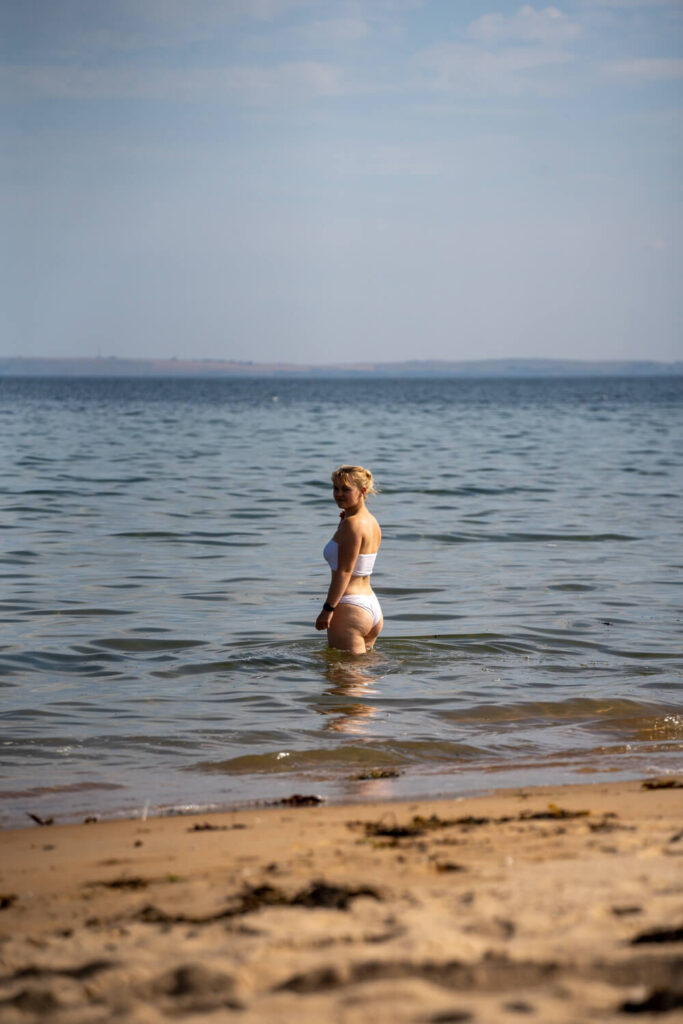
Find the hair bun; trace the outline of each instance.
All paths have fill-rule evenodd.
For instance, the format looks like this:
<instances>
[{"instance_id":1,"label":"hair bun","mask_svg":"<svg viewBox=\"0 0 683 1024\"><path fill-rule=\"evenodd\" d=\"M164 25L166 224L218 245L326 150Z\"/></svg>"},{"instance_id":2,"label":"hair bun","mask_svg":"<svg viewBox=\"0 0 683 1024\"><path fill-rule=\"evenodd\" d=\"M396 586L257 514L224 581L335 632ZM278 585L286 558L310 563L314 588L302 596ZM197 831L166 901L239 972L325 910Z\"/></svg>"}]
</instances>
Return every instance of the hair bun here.
<instances>
[{"instance_id":1,"label":"hair bun","mask_svg":"<svg viewBox=\"0 0 683 1024\"><path fill-rule=\"evenodd\" d=\"M336 485L343 483L350 484L362 490L365 490L366 494L376 494L377 490L374 486L372 473L368 470L361 466L351 465L342 465L331 474L332 482Z\"/></svg>"}]
</instances>

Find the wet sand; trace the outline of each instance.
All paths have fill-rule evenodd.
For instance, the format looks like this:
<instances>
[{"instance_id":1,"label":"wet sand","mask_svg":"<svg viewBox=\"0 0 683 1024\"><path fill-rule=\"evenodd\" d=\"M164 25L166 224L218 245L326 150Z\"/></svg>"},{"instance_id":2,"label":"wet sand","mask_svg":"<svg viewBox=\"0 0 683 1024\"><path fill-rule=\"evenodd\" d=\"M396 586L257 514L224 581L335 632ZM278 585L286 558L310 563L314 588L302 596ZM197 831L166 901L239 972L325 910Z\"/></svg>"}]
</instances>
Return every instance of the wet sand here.
<instances>
[{"instance_id":1,"label":"wet sand","mask_svg":"<svg viewBox=\"0 0 683 1024\"><path fill-rule=\"evenodd\" d=\"M683 1021L683 782L667 779L667 788L631 783L517 790L476 798L337 806L281 806L221 814L30 828L0 833L0 1018L5 1022L133 1022L231 1020L252 1024L324 1024L368 1021L372 1024L530 1021L577 1024L594 1021Z\"/></svg>"}]
</instances>

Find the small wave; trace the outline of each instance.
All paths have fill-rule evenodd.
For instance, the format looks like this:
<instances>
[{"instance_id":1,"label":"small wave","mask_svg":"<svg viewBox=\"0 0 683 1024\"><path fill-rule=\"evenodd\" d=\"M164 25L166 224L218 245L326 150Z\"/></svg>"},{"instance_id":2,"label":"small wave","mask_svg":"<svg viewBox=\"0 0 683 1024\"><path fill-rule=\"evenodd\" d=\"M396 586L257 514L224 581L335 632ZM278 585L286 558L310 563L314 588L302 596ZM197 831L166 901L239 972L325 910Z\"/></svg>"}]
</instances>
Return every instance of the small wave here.
<instances>
[{"instance_id":1,"label":"small wave","mask_svg":"<svg viewBox=\"0 0 683 1024\"><path fill-rule=\"evenodd\" d=\"M406 613L393 612L392 617L392 621L450 621L456 618L463 617L455 613L446 614L434 612L422 613L418 612Z\"/></svg>"},{"instance_id":2,"label":"small wave","mask_svg":"<svg viewBox=\"0 0 683 1024\"><path fill-rule=\"evenodd\" d=\"M130 652L177 650L202 646L207 642L205 641L190 639L151 639L143 637L139 638L106 638L92 641L93 647L102 647L117 651Z\"/></svg>"},{"instance_id":3,"label":"small wave","mask_svg":"<svg viewBox=\"0 0 683 1024\"><path fill-rule=\"evenodd\" d=\"M527 721L556 723L563 720L579 721L612 718L640 718L653 715L659 707L627 699L606 699L578 698L553 701L526 701L506 706L485 703L461 709L447 710L440 712L444 718L453 721L486 725L495 722L506 722L517 723L521 721Z\"/></svg>"},{"instance_id":4,"label":"small wave","mask_svg":"<svg viewBox=\"0 0 683 1024\"><path fill-rule=\"evenodd\" d=\"M392 596L413 596L422 594L437 593L443 593L443 587L397 587L380 585L377 592L381 595Z\"/></svg>"},{"instance_id":5,"label":"small wave","mask_svg":"<svg viewBox=\"0 0 683 1024\"><path fill-rule=\"evenodd\" d=\"M424 539L444 543L462 544L473 543L522 543L526 544L541 543L563 543L568 542L579 543L628 542L638 541L642 538L635 535L612 533L603 533L585 534L542 532L534 533L519 532L499 533L479 532L475 533L427 533L420 535L404 535L400 539Z\"/></svg>"},{"instance_id":6,"label":"small wave","mask_svg":"<svg viewBox=\"0 0 683 1024\"><path fill-rule=\"evenodd\" d=\"M130 609L122 609L98 607L90 607L86 606L74 607L65 606L56 608L33 608L25 610L24 614L31 617L41 618L46 617L76 617L83 616L87 617L126 616L136 615L134 611Z\"/></svg>"},{"instance_id":7,"label":"small wave","mask_svg":"<svg viewBox=\"0 0 683 1024\"><path fill-rule=\"evenodd\" d=\"M559 584L549 584L547 589L552 590L571 592L590 592L598 589L597 585L574 583L561 583Z\"/></svg>"},{"instance_id":8,"label":"small wave","mask_svg":"<svg viewBox=\"0 0 683 1024\"><path fill-rule=\"evenodd\" d=\"M220 534L212 535L193 532L159 531L149 531L140 530L118 532L110 535L114 538L149 541L169 541L173 543L180 544L226 547L241 547L247 545L251 547L258 547L265 546L266 542L253 533L234 531L228 534ZM232 537L241 539L226 539Z\"/></svg>"},{"instance_id":9,"label":"small wave","mask_svg":"<svg viewBox=\"0 0 683 1024\"><path fill-rule=\"evenodd\" d=\"M70 794L97 791L117 791L125 789L125 785L114 783L84 781L64 785L44 786L13 790L0 790L0 799L13 798L31 799L56 794Z\"/></svg>"},{"instance_id":10,"label":"small wave","mask_svg":"<svg viewBox=\"0 0 683 1024\"><path fill-rule=\"evenodd\" d=\"M197 770L209 773L247 774L256 773L280 774L313 769L349 770L357 766L398 766L418 763L423 764L434 762L468 760L482 756L482 749L462 743L451 743L444 741L412 741L403 743L395 741L384 745L378 743L332 747L312 747L302 750L282 750L243 755L220 761L204 761L188 766L191 770Z\"/></svg>"},{"instance_id":11,"label":"small wave","mask_svg":"<svg viewBox=\"0 0 683 1024\"><path fill-rule=\"evenodd\" d=\"M26 650L20 654L7 656L0 658L0 667L4 673L10 674L24 672L29 668L37 672L61 671L96 676L108 675L111 670L100 667L100 662L108 663L118 661L115 655L97 651L97 660L92 659L92 652L72 654L49 650L41 651Z\"/></svg>"}]
</instances>

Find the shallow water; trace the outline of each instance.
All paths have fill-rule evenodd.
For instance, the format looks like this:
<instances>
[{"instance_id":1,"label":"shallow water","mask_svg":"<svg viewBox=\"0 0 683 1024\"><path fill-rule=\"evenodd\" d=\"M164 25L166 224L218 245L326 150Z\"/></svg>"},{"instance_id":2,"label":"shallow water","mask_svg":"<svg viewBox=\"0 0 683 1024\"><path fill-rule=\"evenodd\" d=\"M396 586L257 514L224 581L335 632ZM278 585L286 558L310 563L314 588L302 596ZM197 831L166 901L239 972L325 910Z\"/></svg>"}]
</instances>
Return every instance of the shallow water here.
<instances>
[{"instance_id":1,"label":"shallow water","mask_svg":"<svg viewBox=\"0 0 683 1024\"><path fill-rule=\"evenodd\" d=\"M0 498L3 505L0 622L0 823L24 824L28 812L67 820L172 807L225 806L308 791L336 799L467 793L507 785L617 778L681 770L683 746L682 676L683 378L488 381L366 380L0 380ZM385 612L385 630L373 653L359 660L328 651L313 626L329 580L321 553L337 522L328 473L346 460L372 467L382 492L371 502L385 535L373 582ZM394 778L359 780L375 768L399 773Z\"/></svg>"}]
</instances>

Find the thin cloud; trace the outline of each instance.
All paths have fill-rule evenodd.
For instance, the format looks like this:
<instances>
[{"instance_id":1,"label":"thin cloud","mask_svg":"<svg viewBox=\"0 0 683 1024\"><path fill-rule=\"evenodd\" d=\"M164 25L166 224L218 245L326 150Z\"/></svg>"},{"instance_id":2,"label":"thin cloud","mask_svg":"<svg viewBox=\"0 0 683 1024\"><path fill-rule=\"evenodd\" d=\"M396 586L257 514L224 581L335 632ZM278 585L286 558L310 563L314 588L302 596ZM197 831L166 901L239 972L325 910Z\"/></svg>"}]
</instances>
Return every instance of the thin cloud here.
<instances>
[{"instance_id":1,"label":"thin cloud","mask_svg":"<svg viewBox=\"0 0 683 1024\"><path fill-rule=\"evenodd\" d=\"M546 75L549 70L565 65L573 59L569 54L560 50L537 47L511 47L501 52L483 51L465 44L444 44L425 51L419 57L419 64L427 73L428 79L427 84L433 89L454 91L466 94L480 94L493 93L516 96L529 92L549 92L555 88Z\"/></svg>"},{"instance_id":2,"label":"thin cloud","mask_svg":"<svg viewBox=\"0 0 683 1024\"><path fill-rule=\"evenodd\" d=\"M555 7L550 6L536 10L530 5L526 5L510 16L499 13L484 14L469 25L467 33L471 39L487 41L519 41L547 45L560 45L573 41L581 35L581 26Z\"/></svg>"},{"instance_id":3,"label":"thin cloud","mask_svg":"<svg viewBox=\"0 0 683 1024\"><path fill-rule=\"evenodd\" d=\"M275 52L296 54L343 50L360 44L371 35L371 26L365 19L354 17L336 17L328 19L298 20L291 24L274 27L268 32L249 33L244 47L253 52Z\"/></svg>"},{"instance_id":4,"label":"thin cloud","mask_svg":"<svg viewBox=\"0 0 683 1024\"><path fill-rule=\"evenodd\" d=\"M443 160L434 153L426 154L422 148L399 145L387 145L372 144L360 149L354 154L345 149L335 153L333 163L339 173L352 176L414 178L432 177L442 174L444 169Z\"/></svg>"},{"instance_id":5,"label":"thin cloud","mask_svg":"<svg viewBox=\"0 0 683 1024\"><path fill-rule=\"evenodd\" d=\"M304 97L320 97L338 95L343 89L342 72L337 66L321 62L304 61L283 63L270 67L235 66L222 68L184 69L70 68L61 66L31 67L7 66L0 68L0 98L6 101L44 98L70 100L151 100L175 102L209 100L214 101L229 100L247 103L269 103Z\"/></svg>"},{"instance_id":6,"label":"thin cloud","mask_svg":"<svg viewBox=\"0 0 683 1024\"><path fill-rule=\"evenodd\" d=\"M467 25L459 41L437 44L424 50L418 57L418 64L427 73L428 85L434 89L476 96L491 95L516 96L533 93L546 96L567 89L557 72L575 59L566 45L580 37L582 27L554 6L537 9L530 5L524 5L511 15L495 12L482 15Z\"/></svg>"},{"instance_id":7,"label":"thin cloud","mask_svg":"<svg viewBox=\"0 0 683 1024\"><path fill-rule=\"evenodd\" d=\"M95 3L91 0L36 0L30 4L23 0L0 2L0 37L16 58L25 55L46 59L48 53L55 59L72 57L87 61L118 52L133 54L149 51L161 51L186 47L192 43L220 39L229 40L249 26L256 26L258 31L267 32L278 22L315 7L316 0L217 0L118 0L114 3Z\"/></svg>"},{"instance_id":8,"label":"thin cloud","mask_svg":"<svg viewBox=\"0 0 683 1024\"><path fill-rule=\"evenodd\" d=\"M640 9L647 9L655 7L675 7L680 6L681 0L577 0L580 6L586 8L629 9L633 10Z\"/></svg>"},{"instance_id":9,"label":"thin cloud","mask_svg":"<svg viewBox=\"0 0 683 1024\"><path fill-rule=\"evenodd\" d=\"M683 77L683 59L675 58L632 58L605 62L600 69L605 77L639 82L650 81L670 81L679 79Z\"/></svg>"},{"instance_id":10,"label":"thin cloud","mask_svg":"<svg viewBox=\"0 0 683 1024\"><path fill-rule=\"evenodd\" d=\"M369 35L369 27L367 22L360 18L335 18L327 20L317 20L302 27L300 31L302 42L312 46L335 46L358 42Z\"/></svg>"},{"instance_id":11,"label":"thin cloud","mask_svg":"<svg viewBox=\"0 0 683 1024\"><path fill-rule=\"evenodd\" d=\"M213 0L127 0L126 5L131 7L134 12L143 13L147 18L162 23L169 18L184 23L190 24L198 20L203 23L222 22L227 19L248 18L266 22L275 20L297 10L315 7L316 0L223 0L218 4Z\"/></svg>"},{"instance_id":12,"label":"thin cloud","mask_svg":"<svg viewBox=\"0 0 683 1024\"><path fill-rule=\"evenodd\" d=\"M245 67L234 67L225 70L225 83L230 94L240 96L243 100L254 102L275 100L281 98L287 98L293 95L323 97L339 95L344 92L343 74L341 69L329 63L306 61L281 63L273 68Z\"/></svg>"}]
</instances>

